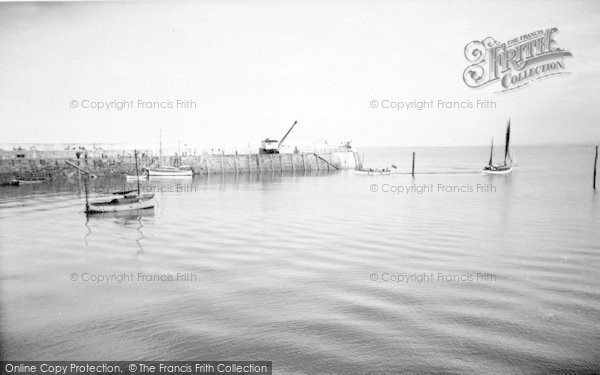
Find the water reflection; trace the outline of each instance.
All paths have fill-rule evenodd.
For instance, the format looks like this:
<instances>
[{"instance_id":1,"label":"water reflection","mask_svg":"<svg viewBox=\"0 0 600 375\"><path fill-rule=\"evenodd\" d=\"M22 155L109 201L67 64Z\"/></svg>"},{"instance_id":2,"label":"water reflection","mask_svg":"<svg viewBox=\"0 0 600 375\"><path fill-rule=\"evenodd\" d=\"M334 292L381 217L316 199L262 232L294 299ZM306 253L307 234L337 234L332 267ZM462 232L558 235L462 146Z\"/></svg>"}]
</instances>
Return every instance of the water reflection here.
<instances>
[{"instance_id":1,"label":"water reflection","mask_svg":"<svg viewBox=\"0 0 600 375\"><path fill-rule=\"evenodd\" d=\"M127 234L133 227L137 233L134 241L136 244L137 249L134 257L136 258L144 253L143 242L141 241L146 238L142 230L144 227L144 222L154 218L154 208L150 209L145 209L116 212L104 213L100 214L86 215L85 225L87 229L87 233L84 237L84 242L87 247L88 245L88 239L93 233L92 228L101 226L103 222L110 221L118 227L124 229Z\"/></svg>"},{"instance_id":2,"label":"water reflection","mask_svg":"<svg viewBox=\"0 0 600 375\"><path fill-rule=\"evenodd\" d=\"M84 242L87 247L88 245L88 237L92 234L91 229L89 225L89 215L86 214L85 227L86 225L87 231L87 232L85 236L84 237Z\"/></svg>"}]
</instances>

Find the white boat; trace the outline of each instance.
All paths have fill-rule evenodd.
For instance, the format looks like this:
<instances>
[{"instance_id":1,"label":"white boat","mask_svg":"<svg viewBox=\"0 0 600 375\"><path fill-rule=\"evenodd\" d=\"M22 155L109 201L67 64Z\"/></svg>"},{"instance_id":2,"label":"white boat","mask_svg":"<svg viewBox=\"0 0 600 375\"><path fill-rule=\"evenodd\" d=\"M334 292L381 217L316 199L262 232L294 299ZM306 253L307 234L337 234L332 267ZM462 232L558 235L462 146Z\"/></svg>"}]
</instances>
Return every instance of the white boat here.
<instances>
[{"instance_id":1,"label":"white boat","mask_svg":"<svg viewBox=\"0 0 600 375\"><path fill-rule=\"evenodd\" d=\"M487 166L484 167L482 174L508 174L512 172L512 159L509 155L510 129L510 119L509 119L506 132L505 153L504 160L504 164L493 164L493 138L492 141L490 154L490 158Z\"/></svg>"},{"instance_id":2,"label":"white boat","mask_svg":"<svg viewBox=\"0 0 600 375\"><path fill-rule=\"evenodd\" d=\"M150 177L192 177L194 172L190 169L185 169L169 166L161 166L154 168L147 168L149 178Z\"/></svg>"},{"instance_id":3,"label":"white boat","mask_svg":"<svg viewBox=\"0 0 600 375\"><path fill-rule=\"evenodd\" d=\"M93 214L113 212L129 211L133 210L152 209L154 206L154 194L141 194L133 193L125 195L122 197L116 198L106 201L90 202L86 210L86 214Z\"/></svg>"},{"instance_id":4,"label":"white boat","mask_svg":"<svg viewBox=\"0 0 600 375\"><path fill-rule=\"evenodd\" d=\"M159 165L162 158L162 131L160 132L159 155L159 163L158 167L146 168L148 177L193 177L193 170L188 166L183 167L163 166Z\"/></svg>"}]
</instances>

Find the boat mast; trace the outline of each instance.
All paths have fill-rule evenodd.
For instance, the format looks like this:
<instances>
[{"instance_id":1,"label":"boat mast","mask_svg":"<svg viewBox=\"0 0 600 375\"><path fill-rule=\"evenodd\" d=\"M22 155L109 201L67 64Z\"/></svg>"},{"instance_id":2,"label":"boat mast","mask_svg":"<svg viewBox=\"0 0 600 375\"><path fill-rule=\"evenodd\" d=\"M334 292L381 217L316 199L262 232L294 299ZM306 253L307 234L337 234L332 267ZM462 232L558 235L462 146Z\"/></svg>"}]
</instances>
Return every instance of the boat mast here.
<instances>
[{"instance_id":1,"label":"boat mast","mask_svg":"<svg viewBox=\"0 0 600 375\"><path fill-rule=\"evenodd\" d=\"M137 190L138 198L140 195L140 185L138 168L137 155L137 150L134 150L135 165L137 182Z\"/></svg>"},{"instance_id":2,"label":"boat mast","mask_svg":"<svg viewBox=\"0 0 600 375\"><path fill-rule=\"evenodd\" d=\"M492 138L491 147L489 163L487 164L491 166L493 161L493 136Z\"/></svg>"},{"instance_id":3,"label":"boat mast","mask_svg":"<svg viewBox=\"0 0 600 375\"><path fill-rule=\"evenodd\" d=\"M88 216L90 212L88 196L88 186L87 182L88 176L84 177L84 181L85 199L85 211L86 217Z\"/></svg>"},{"instance_id":4,"label":"boat mast","mask_svg":"<svg viewBox=\"0 0 600 375\"><path fill-rule=\"evenodd\" d=\"M159 160L158 164L159 168L161 166L162 152L162 129L159 129Z\"/></svg>"},{"instance_id":5,"label":"boat mast","mask_svg":"<svg viewBox=\"0 0 600 375\"><path fill-rule=\"evenodd\" d=\"M85 204L86 210L85 208L86 217L87 217L90 211L89 205L88 192L88 186L87 182L90 177L90 174L87 174L84 178L85 199ZM87 151L85 151L85 162L86 170L88 165L87 160L88 162L87 155Z\"/></svg>"},{"instance_id":6,"label":"boat mast","mask_svg":"<svg viewBox=\"0 0 600 375\"><path fill-rule=\"evenodd\" d=\"M505 149L504 164L505 165L507 165L507 160L509 148L510 134L510 120L509 118L506 133Z\"/></svg>"}]
</instances>

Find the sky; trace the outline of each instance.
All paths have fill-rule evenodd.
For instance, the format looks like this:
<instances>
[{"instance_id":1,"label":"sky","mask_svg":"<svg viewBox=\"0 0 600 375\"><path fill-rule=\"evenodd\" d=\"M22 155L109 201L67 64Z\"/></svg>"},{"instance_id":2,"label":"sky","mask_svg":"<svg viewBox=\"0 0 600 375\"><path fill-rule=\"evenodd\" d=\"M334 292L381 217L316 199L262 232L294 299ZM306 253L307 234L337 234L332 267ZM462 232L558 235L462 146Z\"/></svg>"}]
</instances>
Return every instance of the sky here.
<instances>
[{"instance_id":1,"label":"sky","mask_svg":"<svg viewBox=\"0 0 600 375\"><path fill-rule=\"evenodd\" d=\"M266 137L280 139L296 119L298 123L286 142L340 141L351 140L357 146L443 146L488 145L491 137L502 139L507 119L511 118L513 143L517 144L600 142L600 2L596 1L295 1L226 1L35 3L0 3L0 143L40 142L125 143L140 147L157 145L161 129L163 144L212 145L253 144ZM499 86L473 89L463 83L463 72L469 64L463 53L467 43L491 36L503 42L535 30L558 27L557 44L574 55L564 61L569 74L540 80L519 90L497 93ZM496 109L396 110L382 107L384 101L495 101ZM132 108L119 110L87 108L96 103L133 101ZM171 103L175 108L139 108L139 101ZM176 108L177 100L193 100L197 108Z\"/></svg>"}]
</instances>

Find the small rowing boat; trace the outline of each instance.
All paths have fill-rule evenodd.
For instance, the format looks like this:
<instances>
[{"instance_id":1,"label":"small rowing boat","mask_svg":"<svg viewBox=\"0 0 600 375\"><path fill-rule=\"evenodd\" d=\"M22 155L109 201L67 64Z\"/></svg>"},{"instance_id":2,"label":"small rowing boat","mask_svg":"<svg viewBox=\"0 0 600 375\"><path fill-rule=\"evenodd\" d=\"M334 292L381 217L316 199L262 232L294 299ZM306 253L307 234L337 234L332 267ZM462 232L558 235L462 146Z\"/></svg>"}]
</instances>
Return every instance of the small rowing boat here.
<instances>
[{"instance_id":1,"label":"small rowing boat","mask_svg":"<svg viewBox=\"0 0 600 375\"><path fill-rule=\"evenodd\" d=\"M11 185L15 185L16 186L20 185L33 184L39 184L44 182L48 180L48 178L44 177L34 177L30 178L20 178L14 179L11 181Z\"/></svg>"}]
</instances>

